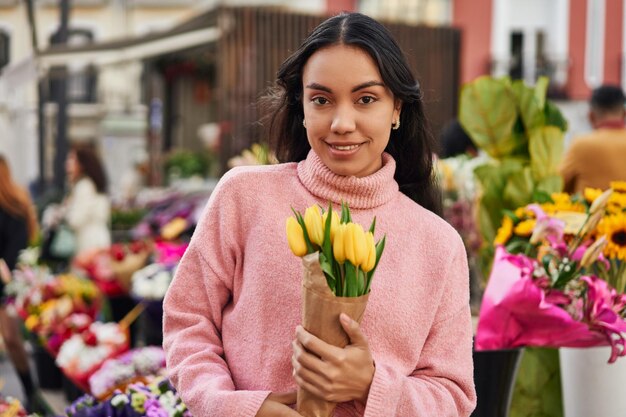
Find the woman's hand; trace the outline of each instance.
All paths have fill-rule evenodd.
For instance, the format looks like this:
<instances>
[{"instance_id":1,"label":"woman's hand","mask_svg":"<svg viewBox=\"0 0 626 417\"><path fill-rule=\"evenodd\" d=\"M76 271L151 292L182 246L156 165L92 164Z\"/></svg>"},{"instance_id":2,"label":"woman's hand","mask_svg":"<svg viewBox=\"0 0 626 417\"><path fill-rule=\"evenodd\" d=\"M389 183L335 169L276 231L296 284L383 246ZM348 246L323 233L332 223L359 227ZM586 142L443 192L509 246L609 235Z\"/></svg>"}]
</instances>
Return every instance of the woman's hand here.
<instances>
[{"instance_id":1,"label":"woman's hand","mask_svg":"<svg viewBox=\"0 0 626 417\"><path fill-rule=\"evenodd\" d=\"M273 393L268 396L257 413L255 417L302 417L287 405L296 404L296 392L291 392L289 393Z\"/></svg>"},{"instance_id":2,"label":"woman's hand","mask_svg":"<svg viewBox=\"0 0 626 417\"><path fill-rule=\"evenodd\" d=\"M343 328L350 339L350 343L344 348L339 348L328 344L306 331L299 325L296 330L296 340L292 343L293 351L292 362L295 380L300 387L327 401L336 402L342 402L357 400L365 405L374 374L375 367L366 337L362 333L358 323L346 315L341 313L340 321Z\"/></svg>"}]
</instances>

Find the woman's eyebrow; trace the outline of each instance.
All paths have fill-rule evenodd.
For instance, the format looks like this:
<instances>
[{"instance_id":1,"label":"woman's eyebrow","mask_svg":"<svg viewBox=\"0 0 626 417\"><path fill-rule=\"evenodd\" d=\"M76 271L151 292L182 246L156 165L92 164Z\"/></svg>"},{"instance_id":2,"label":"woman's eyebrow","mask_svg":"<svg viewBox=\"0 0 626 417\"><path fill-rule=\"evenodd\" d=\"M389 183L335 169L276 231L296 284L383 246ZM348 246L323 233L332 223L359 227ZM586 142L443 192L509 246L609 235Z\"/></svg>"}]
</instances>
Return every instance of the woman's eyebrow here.
<instances>
[{"instance_id":1,"label":"woman's eyebrow","mask_svg":"<svg viewBox=\"0 0 626 417\"><path fill-rule=\"evenodd\" d=\"M374 81L369 81L358 85L351 90L351 92L355 92L362 89L374 86L378 86L385 87L384 83L380 81L376 81L372 80Z\"/></svg>"},{"instance_id":2,"label":"woman's eyebrow","mask_svg":"<svg viewBox=\"0 0 626 417\"><path fill-rule=\"evenodd\" d=\"M372 80L367 82L362 83L352 88L351 92L355 92L368 87L377 86L385 87L384 82ZM314 82L307 85L306 88L318 90L327 92L332 94L332 90L329 88L320 84Z\"/></svg>"}]
</instances>

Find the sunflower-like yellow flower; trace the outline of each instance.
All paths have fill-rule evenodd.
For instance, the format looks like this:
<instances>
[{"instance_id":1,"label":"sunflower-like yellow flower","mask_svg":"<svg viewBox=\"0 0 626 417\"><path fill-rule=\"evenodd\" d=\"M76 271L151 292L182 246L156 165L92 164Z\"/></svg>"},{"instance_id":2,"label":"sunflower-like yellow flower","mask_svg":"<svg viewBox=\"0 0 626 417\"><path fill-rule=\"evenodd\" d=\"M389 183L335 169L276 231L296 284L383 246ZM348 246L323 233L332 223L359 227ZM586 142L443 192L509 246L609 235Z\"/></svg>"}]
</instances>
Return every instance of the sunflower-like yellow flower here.
<instances>
[{"instance_id":1,"label":"sunflower-like yellow flower","mask_svg":"<svg viewBox=\"0 0 626 417\"><path fill-rule=\"evenodd\" d=\"M586 187L584 190L583 194L585 199L588 203L591 203L600 196L603 192L602 190L598 188L594 188Z\"/></svg>"},{"instance_id":2,"label":"sunflower-like yellow flower","mask_svg":"<svg viewBox=\"0 0 626 417\"><path fill-rule=\"evenodd\" d=\"M514 213L516 217L520 219L529 218L534 218L534 213L525 206L524 207L520 207L516 209Z\"/></svg>"},{"instance_id":3,"label":"sunflower-like yellow flower","mask_svg":"<svg viewBox=\"0 0 626 417\"><path fill-rule=\"evenodd\" d=\"M626 208L626 193L615 192L610 195L607 205L607 210L611 213L616 213L621 211Z\"/></svg>"},{"instance_id":4,"label":"sunflower-like yellow flower","mask_svg":"<svg viewBox=\"0 0 626 417\"><path fill-rule=\"evenodd\" d=\"M503 245L507 243L511 236L513 231L513 221L510 217L506 216L503 219L501 227L499 228L496 236L494 240L494 245L499 245L497 244Z\"/></svg>"},{"instance_id":5,"label":"sunflower-like yellow flower","mask_svg":"<svg viewBox=\"0 0 626 417\"><path fill-rule=\"evenodd\" d=\"M531 235L536 224L536 220L534 219L526 219L528 220L524 220L517 224L514 228L514 234L520 236L526 237Z\"/></svg>"},{"instance_id":6,"label":"sunflower-like yellow flower","mask_svg":"<svg viewBox=\"0 0 626 417\"><path fill-rule=\"evenodd\" d=\"M623 213L614 214L607 216L601 221L598 227L598 232L606 237L608 243L604 249L604 253L607 257L615 259L616 258L626 262L626 213L622 212Z\"/></svg>"},{"instance_id":7,"label":"sunflower-like yellow flower","mask_svg":"<svg viewBox=\"0 0 626 417\"><path fill-rule=\"evenodd\" d=\"M553 193L552 192L551 197L553 201L556 205L562 204L566 204L570 202L570 195L566 193L558 192L560 193Z\"/></svg>"},{"instance_id":8,"label":"sunflower-like yellow flower","mask_svg":"<svg viewBox=\"0 0 626 417\"><path fill-rule=\"evenodd\" d=\"M610 186L615 192L622 193L626 193L626 181L612 181L611 183L610 181Z\"/></svg>"}]
</instances>

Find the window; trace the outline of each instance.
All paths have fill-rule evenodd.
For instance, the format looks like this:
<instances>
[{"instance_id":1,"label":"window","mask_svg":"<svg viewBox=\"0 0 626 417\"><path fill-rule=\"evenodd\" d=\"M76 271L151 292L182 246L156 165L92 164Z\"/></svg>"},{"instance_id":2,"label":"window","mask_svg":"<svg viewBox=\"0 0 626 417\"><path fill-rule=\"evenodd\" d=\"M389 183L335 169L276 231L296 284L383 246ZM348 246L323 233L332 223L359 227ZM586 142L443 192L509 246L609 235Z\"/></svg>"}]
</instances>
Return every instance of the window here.
<instances>
[{"instance_id":1,"label":"window","mask_svg":"<svg viewBox=\"0 0 626 417\"><path fill-rule=\"evenodd\" d=\"M509 70L509 74L512 79L523 79L524 75L524 36L522 32L516 32L511 33L510 53L511 59Z\"/></svg>"},{"instance_id":2,"label":"window","mask_svg":"<svg viewBox=\"0 0 626 417\"><path fill-rule=\"evenodd\" d=\"M97 85L97 71L95 67L91 66L69 66L67 69L68 78L67 79L67 97L69 102L78 103L93 103L97 101L96 93ZM70 28L68 31L67 46L77 47L90 44L94 42L94 36L91 30L80 28ZM51 36L51 43L55 43L56 33Z\"/></svg>"},{"instance_id":3,"label":"window","mask_svg":"<svg viewBox=\"0 0 626 417\"><path fill-rule=\"evenodd\" d=\"M8 33L0 29L0 71L4 67L8 65L10 60L10 37Z\"/></svg>"}]
</instances>

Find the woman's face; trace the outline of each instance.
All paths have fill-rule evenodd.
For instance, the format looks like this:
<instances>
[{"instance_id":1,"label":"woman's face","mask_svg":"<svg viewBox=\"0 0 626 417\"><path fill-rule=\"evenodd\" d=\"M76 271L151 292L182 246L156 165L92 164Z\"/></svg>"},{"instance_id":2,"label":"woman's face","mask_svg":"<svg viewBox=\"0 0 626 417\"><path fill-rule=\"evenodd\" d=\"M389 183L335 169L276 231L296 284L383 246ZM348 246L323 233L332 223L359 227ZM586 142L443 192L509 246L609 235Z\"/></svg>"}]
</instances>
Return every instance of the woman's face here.
<instances>
[{"instance_id":1,"label":"woman's face","mask_svg":"<svg viewBox=\"0 0 626 417\"><path fill-rule=\"evenodd\" d=\"M318 50L310 57L303 69L303 106L308 140L312 148L322 161L330 170L339 175L362 177L372 174L382 167L382 154L388 143L392 124L399 119L401 104L384 84L376 63L367 53L357 47L342 45L335 45Z\"/></svg>"},{"instance_id":2,"label":"woman's face","mask_svg":"<svg viewBox=\"0 0 626 417\"><path fill-rule=\"evenodd\" d=\"M75 152L70 151L67 156L65 164L66 173L68 178L71 183L75 183L78 179L81 173L80 165L76 156Z\"/></svg>"}]
</instances>

